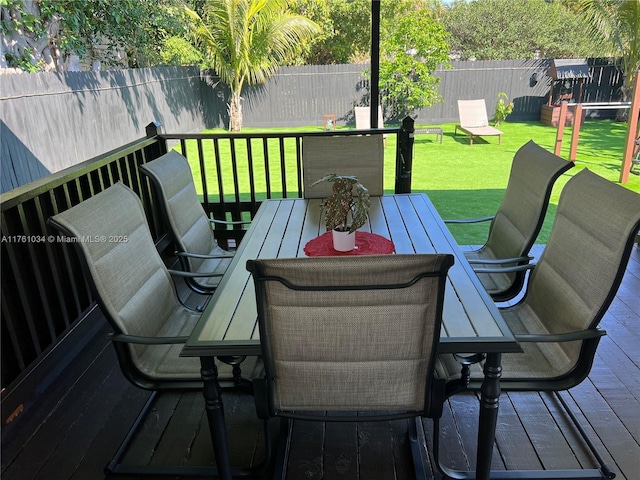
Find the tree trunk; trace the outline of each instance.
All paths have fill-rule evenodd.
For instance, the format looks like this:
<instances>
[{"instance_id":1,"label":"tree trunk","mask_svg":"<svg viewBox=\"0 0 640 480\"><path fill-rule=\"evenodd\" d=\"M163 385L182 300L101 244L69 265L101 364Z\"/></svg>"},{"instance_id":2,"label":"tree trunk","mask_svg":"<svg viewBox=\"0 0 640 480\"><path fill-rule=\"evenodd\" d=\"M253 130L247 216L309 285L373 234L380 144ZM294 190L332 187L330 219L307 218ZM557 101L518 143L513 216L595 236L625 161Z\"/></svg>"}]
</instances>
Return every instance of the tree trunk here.
<instances>
[{"instance_id":1,"label":"tree trunk","mask_svg":"<svg viewBox=\"0 0 640 480\"><path fill-rule=\"evenodd\" d=\"M230 125L229 130L232 132L239 132L242 127L242 109L240 91L236 92L232 92L230 105L229 106Z\"/></svg>"},{"instance_id":2,"label":"tree trunk","mask_svg":"<svg viewBox=\"0 0 640 480\"><path fill-rule=\"evenodd\" d=\"M616 113L616 122L627 122L629 117L629 109L618 109ZM624 102L631 101L632 92L632 88L627 86L628 85L624 85L620 88L622 95L622 101Z\"/></svg>"}]
</instances>

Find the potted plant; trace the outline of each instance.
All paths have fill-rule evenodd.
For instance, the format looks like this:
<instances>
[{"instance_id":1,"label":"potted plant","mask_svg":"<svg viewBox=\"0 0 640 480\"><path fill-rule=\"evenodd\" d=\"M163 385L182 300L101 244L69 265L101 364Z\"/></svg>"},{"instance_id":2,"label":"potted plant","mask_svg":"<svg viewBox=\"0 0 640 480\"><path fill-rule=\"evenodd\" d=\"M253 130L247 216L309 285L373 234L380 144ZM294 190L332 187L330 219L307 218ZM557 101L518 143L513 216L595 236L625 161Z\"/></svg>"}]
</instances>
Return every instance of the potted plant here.
<instances>
[{"instance_id":1,"label":"potted plant","mask_svg":"<svg viewBox=\"0 0 640 480\"><path fill-rule=\"evenodd\" d=\"M323 177L313 183L312 187L322 182L331 182L333 194L324 201L323 206L327 231L333 231L334 249L340 251L349 251L355 249L355 231L366 223L370 206L370 199L368 189L354 176L331 174Z\"/></svg>"},{"instance_id":2,"label":"potted plant","mask_svg":"<svg viewBox=\"0 0 640 480\"><path fill-rule=\"evenodd\" d=\"M514 106L513 102L506 103L504 102L508 102L508 97L506 93L500 92L498 95L498 100L495 111L494 116L494 124L496 127L500 125L500 123L506 119L508 115L512 113Z\"/></svg>"}]
</instances>

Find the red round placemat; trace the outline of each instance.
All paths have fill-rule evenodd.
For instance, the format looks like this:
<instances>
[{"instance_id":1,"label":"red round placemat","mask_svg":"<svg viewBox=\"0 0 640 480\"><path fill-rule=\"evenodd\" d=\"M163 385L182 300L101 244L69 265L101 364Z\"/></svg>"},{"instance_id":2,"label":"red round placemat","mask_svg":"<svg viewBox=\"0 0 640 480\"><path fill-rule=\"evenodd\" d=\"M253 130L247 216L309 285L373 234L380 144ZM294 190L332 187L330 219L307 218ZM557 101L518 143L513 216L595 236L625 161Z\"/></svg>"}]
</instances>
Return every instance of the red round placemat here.
<instances>
[{"instance_id":1,"label":"red round placemat","mask_svg":"<svg viewBox=\"0 0 640 480\"><path fill-rule=\"evenodd\" d=\"M304 251L307 256L329 256L391 254L395 248L393 242L386 238L377 234L366 232L356 231L356 249L346 252L336 251L333 247L332 231L329 231L309 241L304 247Z\"/></svg>"}]
</instances>

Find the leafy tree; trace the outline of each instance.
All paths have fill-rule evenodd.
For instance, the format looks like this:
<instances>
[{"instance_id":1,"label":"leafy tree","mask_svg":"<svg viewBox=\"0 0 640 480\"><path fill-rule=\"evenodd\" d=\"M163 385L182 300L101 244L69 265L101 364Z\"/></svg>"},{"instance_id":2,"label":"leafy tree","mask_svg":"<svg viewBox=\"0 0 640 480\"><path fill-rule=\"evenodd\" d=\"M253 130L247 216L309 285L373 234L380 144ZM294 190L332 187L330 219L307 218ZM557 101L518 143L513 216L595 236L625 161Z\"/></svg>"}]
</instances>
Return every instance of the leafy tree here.
<instances>
[{"instance_id":1,"label":"leafy tree","mask_svg":"<svg viewBox=\"0 0 640 480\"><path fill-rule=\"evenodd\" d=\"M302 53L298 63L322 65L332 64L360 63L369 60L370 42L371 0L294 0L292 10L316 22L322 29L321 33L315 36Z\"/></svg>"},{"instance_id":2,"label":"leafy tree","mask_svg":"<svg viewBox=\"0 0 640 480\"><path fill-rule=\"evenodd\" d=\"M636 70L640 69L640 0L580 0L579 11L584 14L595 30L594 34L603 36L611 47L611 56L620 56L624 75L624 83L622 89L623 99L627 101L631 99L633 75Z\"/></svg>"},{"instance_id":3,"label":"leafy tree","mask_svg":"<svg viewBox=\"0 0 640 480\"><path fill-rule=\"evenodd\" d=\"M447 30L451 35L451 51L463 60L471 59L484 60L517 59L535 58L536 52L544 58L563 58L601 56L603 51L600 39L590 34L591 29L583 17L571 10L572 3L566 0L567 8L560 2L550 2L543 0L479 0L471 2L459 1L453 3L443 18Z\"/></svg>"},{"instance_id":4,"label":"leafy tree","mask_svg":"<svg viewBox=\"0 0 640 480\"><path fill-rule=\"evenodd\" d=\"M201 49L206 62L231 89L231 97L229 106L230 124L230 131L235 132L240 131L242 124L241 94L244 86L263 83L277 71L278 67L287 63L312 36L320 31L318 25L305 17L295 14L289 10L285 0L208 0L204 5L202 18L193 10L186 9L195 22L194 35L197 44Z\"/></svg>"},{"instance_id":5,"label":"leafy tree","mask_svg":"<svg viewBox=\"0 0 640 480\"><path fill-rule=\"evenodd\" d=\"M165 65L197 65L204 66L204 60L202 55L187 39L177 36L173 36L164 39L161 50L158 55L159 62Z\"/></svg>"},{"instance_id":6,"label":"leafy tree","mask_svg":"<svg viewBox=\"0 0 640 480\"><path fill-rule=\"evenodd\" d=\"M156 60L163 38L180 32L183 10L176 8L178 0L3 0L1 4L1 18L3 34L3 48L8 66L31 71L40 70L53 70L62 71L68 68L70 56L75 54L82 60L89 62L99 60L109 65L121 65L137 66L148 65Z\"/></svg>"},{"instance_id":7,"label":"leafy tree","mask_svg":"<svg viewBox=\"0 0 640 480\"><path fill-rule=\"evenodd\" d=\"M397 119L425 106L430 106L442 100L438 92L439 78L431 75L439 65L449 66L449 54L448 35L441 23L437 21L433 12L422 2L414 0L399 0L393 3L387 2L382 4L381 46L380 65L380 89L387 116Z\"/></svg>"}]
</instances>

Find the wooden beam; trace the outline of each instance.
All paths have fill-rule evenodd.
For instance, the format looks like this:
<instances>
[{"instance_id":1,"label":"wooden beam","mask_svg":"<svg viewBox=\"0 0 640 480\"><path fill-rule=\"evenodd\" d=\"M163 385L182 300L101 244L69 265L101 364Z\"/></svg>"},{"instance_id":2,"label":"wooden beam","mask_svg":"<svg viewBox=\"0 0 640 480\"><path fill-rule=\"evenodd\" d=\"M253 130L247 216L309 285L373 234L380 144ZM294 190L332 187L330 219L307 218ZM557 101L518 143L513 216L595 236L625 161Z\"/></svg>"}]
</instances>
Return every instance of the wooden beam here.
<instances>
[{"instance_id":1,"label":"wooden beam","mask_svg":"<svg viewBox=\"0 0 640 480\"><path fill-rule=\"evenodd\" d=\"M636 70L633 83L634 84L633 91L632 102L628 119L628 129L626 142L621 169L620 178L619 180L621 184L627 183L631 167L631 163L634 147L634 142L638 134L638 118L640 114L640 70Z\"/></svg>"},{"instance_id":2,"label":"wooden beam","mask_svg":"<svg viewBox=\"0 0 640 480\"><path fill-rule=\"evenodd\" d=\"M554 152L555 155L560 156L562 145L562 141L565 125L568 107L568 103L564 100L561 104L559 117L558 122L556 140Z\"/></svg>"},{"instance_id":3,"label":"wooden beam","mask_svg":"<svg viewBox=\"0 0 640 480\"><path fill-rule=\"evenodd\" d=\"M574 107L573 126L572 135L570 148L569 159L570 161L575 162L577 154L577 149L579 138L580 131L582 120L582 104L578 104Z\"/></svg>"}]
</instances>

